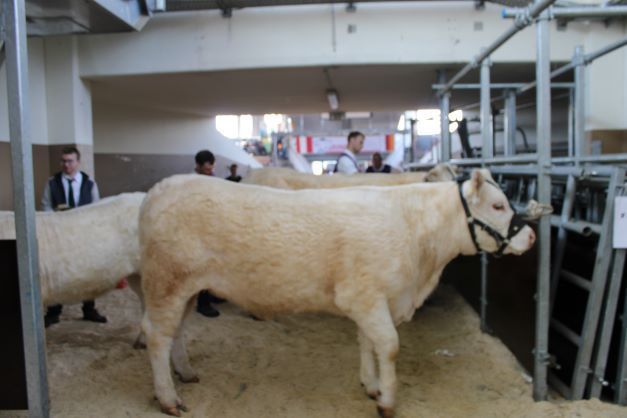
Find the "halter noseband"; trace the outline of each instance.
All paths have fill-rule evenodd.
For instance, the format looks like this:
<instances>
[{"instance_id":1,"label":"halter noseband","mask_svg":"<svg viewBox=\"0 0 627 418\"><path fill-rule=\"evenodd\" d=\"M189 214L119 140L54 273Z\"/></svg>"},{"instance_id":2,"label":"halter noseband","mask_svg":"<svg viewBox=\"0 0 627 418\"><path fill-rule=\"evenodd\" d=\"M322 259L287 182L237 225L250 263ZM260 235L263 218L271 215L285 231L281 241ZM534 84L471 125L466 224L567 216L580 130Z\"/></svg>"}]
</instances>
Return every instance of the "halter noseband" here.
<instances>
[{"instance_id":1,"label":"halter noseband","mask_svg":"<svg viewBox=\"0 0 627 418\"><path fill-rule=\"evenodd\" d=\"M473 243L479 253L483 251L479 245L475 230L475 226L479 226L484 231L492 237L496 242L498 247L497 251L492 254L496 257L500 257L509 244L511 239L526 225L522 218L515 210L511 204L510 205L514 213L509 226L507 236L505 237L489 225L473 217L469 209L468 204L463 194L462 188L463 182L458 180L458 187L460 198L464 209L469 230ZM488 181L488 183L500 189L497 185Z\"/></svg>"}]
</instances>

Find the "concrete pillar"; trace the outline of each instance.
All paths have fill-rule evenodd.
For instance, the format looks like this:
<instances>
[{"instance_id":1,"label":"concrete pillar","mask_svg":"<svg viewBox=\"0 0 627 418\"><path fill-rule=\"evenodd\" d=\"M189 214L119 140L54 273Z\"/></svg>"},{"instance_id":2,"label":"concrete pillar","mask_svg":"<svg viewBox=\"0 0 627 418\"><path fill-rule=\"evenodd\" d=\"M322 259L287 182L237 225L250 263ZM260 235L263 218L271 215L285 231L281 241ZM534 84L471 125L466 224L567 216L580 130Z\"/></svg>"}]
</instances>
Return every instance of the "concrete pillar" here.
<instances>
[{"instance_id":1,"label":"concrete pillar","mask_svg":"<svg viewBox=\"0 0 627 418\"><path fill-rule=\"evenodd\" d=\"M45 68L48 135L51 174L59 170L59 160L62 148L68 146L76 146L81 153L81 170L94 177L94 156L91 94L89 82L84 81L80 78L79 65L78 42L75 36L49 38L45 39Z\"/></svg>"}]
</instances>

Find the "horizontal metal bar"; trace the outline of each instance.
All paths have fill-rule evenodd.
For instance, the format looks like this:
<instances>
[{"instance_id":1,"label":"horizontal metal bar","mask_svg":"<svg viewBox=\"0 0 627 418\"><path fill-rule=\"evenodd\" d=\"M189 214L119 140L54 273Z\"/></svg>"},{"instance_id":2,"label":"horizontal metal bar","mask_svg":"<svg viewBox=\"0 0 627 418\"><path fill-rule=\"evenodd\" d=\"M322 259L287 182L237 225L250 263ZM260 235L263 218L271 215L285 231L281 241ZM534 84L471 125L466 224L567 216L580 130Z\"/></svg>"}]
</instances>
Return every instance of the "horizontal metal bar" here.
<instances>
[{"instance_id":1,"label":"horizontal metal bar","mask_svg":"<svg viewBox=\"0 0 627 418\"><path fill-rule=\"evenodd\" d=\"M553 317L550 322L551 326L559 333L575 345L579 347L581 344L581 337L562 323Z\"/></svg>"},{"instance_id":2,"label":"horizontal metal bar","mask_svg":"<svg viewBox=\"0 0 627 418\"><path fill-rule=\"evenodd\" d=\"M591 282L576 274L566 270L562 269L560 273L562 277L567 281L585 290L590 291L592 287Z\"/></svg>"},{"instance_id":3,"label":"horizontal metal bar","mask_svg":"<svg viewBox=\"0 0 627 418\"><path fill-rule=\"evenodd\" d=\"M626 16L627 14L627 6L605 6L603 7L589 6L583 7L550 7L548 11L551 19L564 18L581 18L585 17L590 18L598 17L600 18ZM502 12L502 18L515 18L524 15L525 11L518 9L504 9Z\"/></svg>"},{"instance_id":4,"label":"horizontal metal bar","mask_svg":"<svg viewBox=\"0 0 627 418\"><path fill-rule=\"evenodd\" d=\"M596 165L592 166L580 166L556 165L565 162L572 163L573 159L569 157L564 161L556 161L556 158L552 159L552 166L548 173L554 176L567 176L572 175L579 179L584 178L600 178L599 180L605 181L613 173L613 166ZM481 158L471 159L453 159L448 162L458 166L476 166L484 164L490 165L495 164L527 163L534 162L538 159L535 154L522 154L514 157L521 157L520 160L516 160L512 161L512 157L497 157L490 159L482 160ZM536 176L538 172L538 166L534 164L528 164L526 165L494 166L489 167L491 172L497 174L507 174L529 176ZM436 165L433 163L409 163L404 166L409 169L430 169Z\"/></svg>"},{"instance_id":5,"label":"horizontal metal bar","mask_svg":"<svg viewBox=\"0 0 627 418\"><path fill-rule=\"evenodd\" d=\"M528 83L493 83L489 85L490 89L520 89L526 86ZM450 89L457 90L475 90L481 88L481 83L462 83L454 85ZM551 88L560 89L569 89L574 87L574 83L566 82L558 82L554 83L551 83ZM433 84L431 89L437 90L441 89L446 85L442 84Z\"/></svg>"},{"instance_id":6,"label":"horizontal metal bar","mask_svg":"<svg viewBox=\"0 0 627 418\"><path fill-rule=\"evenodd\" d=\"M461 166L468 165L495 164L522 163L528 163L537 161L537 154L520 154L515 156L505 157L497 157L485 159L479 158L457 159L451 159L449 163Z\"/></svg>"},{"instance_id":7,"label":"horizontal metal bar","mask_svg":"<svg viewBox=\"0 0 627 418\"><path fill-rule=\"evenodd\" d=\"M515 34L526 27L547 8L557 0L543 0L533 4L531 7L524 10L524 15L516 19L513 25L490 45L486 48L456 74L449 81L438 93L442 94L450 90L453 85L454 85L469 72L480 64L497 49L510 39Z\"/></svg>"},{"instance_id":8,"label":"horizontal metal bar","mask_svg":"<svg viewBox=\"0 0 627 418\"><path fill-rule=\"evenodd\" d=\"M567 230L573 232L577 233L584 236L589 236L594 233L598 235L601 229L600 225L582 221L574 221L562 222L560 215L551 215L551 225L557 227L562 227Z\"/></svg>"},{"instance_id":9,"label":"horizontal metal bar","mask_svg":"<svg viewBox=\"0 0 627 418\"><path fill-rule=\"evenodd\" d=\"M565 163L572 163L576 162L585 163L623 163L627 162L627 153L619 153L615 154L609 154L590 156L575 158L577 157L557 157L552 159L552 162L556 164Z\"/></svg>"}]
</instances>

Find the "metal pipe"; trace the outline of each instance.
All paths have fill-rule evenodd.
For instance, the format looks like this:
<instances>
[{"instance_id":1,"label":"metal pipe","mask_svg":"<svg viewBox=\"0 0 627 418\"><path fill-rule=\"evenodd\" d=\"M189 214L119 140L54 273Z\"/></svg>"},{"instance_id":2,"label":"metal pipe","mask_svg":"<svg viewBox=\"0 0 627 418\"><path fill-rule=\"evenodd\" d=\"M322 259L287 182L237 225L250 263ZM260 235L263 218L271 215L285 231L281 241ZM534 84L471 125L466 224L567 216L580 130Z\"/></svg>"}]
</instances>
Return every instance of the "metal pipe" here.
<instances>
[{"instance_id":1,"label":"metal pipe","mask_svg":"<svg viewBox=\"0 0 627 418\"><path fill-rule=\"evenodd\" d=\"M585 65L589 64L595 60L615 50L627 45L627 36L607 46L585 56L584 61Z\"/></svg>"},{"instance_id":2,"label":"metal pipe","mask_svg":"<svg viewBox=\"0 0 627 418\"><path fill-rule=\"evenodd\" d=\"M480 96L481 104L480 112L482 143L482 151L481 155L482 159L490 158L494 158L493 135L492 114L490 96L490 68L491 64L489 59L482 61L480 74L481 86Z\"/></svg>"},{"instance_id":3,"label":"metal pipe","mask_svg":"<svg viewBox=\"0 0 627 418\"><path fill-rule=\"evenodd\" d=\"M217 9L224 10L229 10L257 7L303 5L326 4L343 4L350 3L346 0L166 0L166 12L183 11L206 10L213 10ZM391 1L399 1L397 0L352 0L349 2L354 4L359 3L382 2ZM446 1L458 1L456 0L443 0ZM411 1L409 0L399 0L402 1Z\"/></svg>"},{"instance_id":4,"label":"metal pipe","mask_svg":"<svg viewBox=\"0 0 627 418\"><path fill-rule=\"evenodd\" d=\"M617 154L610 154L580 157L579 160L580 163L627 163L627 153L619 153ZM554 164L571 163L573 158L567 157L557 157L552 159Z\"/></svg>"},{"instance_id":5,"label":"metal pipe","mask_svg":"<svg viewBox=\"0 0 627 418\"><path fill-rule=\"evenodd\" d=\"M31 135L29 115L28 69L26 39L27 32L24 0L2 0L2 23L5 41L7 90L9 106L9 129L10 133L14 207L18 262L21 312L29 412L30 417L49 417L49 404L44 331L39 279L39 268L35 216Z\"/></svg>"},{"instance_id":6,"label":"metal pipe","mask_svg":"<svg viewBox=\"0 0 627 418\"><path fill-rule=\"evenodd\" d=\"M446 92L470 71L482 63L484 59L491 55L497 49L510 39L515 34L527 26L548 7L557 0L539 0L531 6L524 10L524 14L516 18L514 25L505 32L464 67L438 92L441 94Z\"/></svg>"},{"instance_id":7,"label":"metal pipe","mask_svg":"<svg viewBox=\"0 0 627 418\"><path fill-rule=\"evenodd\" d=\"M516 92L513 90L509 90L505 93L506 99L505 97L504 132L504 153L506 157L514 156L516 152L516 132L517 128L516 119Z\"/></svg>"},{"instance_id":8,"label":"metal pipe","mask_svg":"<svg viewBox=\"0 0 627 418\"><path fill-rule=\"evenodd\" d=\"M584 66L591 63L595 60L621 47L627 45L627 37L625 37L620 40L613 43L599 50L589 54L583 57ZM569 63L551 72L551 79L563 74L575 68L577 64L573 62ZM521 94L535 87L536 85L536 80L525 85L518 90L518 94Z\"/></svg>"},{"instance_id":9,"label":"metal pipe","mask_svg":"<svg viewBox=\"0 0 627 418\"><path fill-rule=\"evenodd\" d=\"M574 154L575 162L578 163L578 159L584 155L585 127L585 65L583 59L583 46L576 46L573 61L576 66L575 69L575 93L574 126Z\"/></svg>"},{"instance_id":10,"label":"metal pipe","mask_svg":"<svg viewBox=\"0 0 627 418\"><path fill-rule=\"evenodd\" d=\"M520 89L528 85L528 83L491 83L489 86L490 89ZM477 90L481 88L481 83L461 83L455 85L451 87L451 90ZM551 88L556 89L569 89L573 87L575 83L565 82L556 82L551 84ZM444 84L433 84L431 89L438 90L443 88Z\"/></svg>"},{"instance_id":11,"label":"metal pipe","mask_svg":"<svg viewBox=\"0 0 627 418\"><path fill-rule=\"evenodd\" d=\"M490 330L487 324L487 306L488 302L487 298L488 274L488 260L486 252L481 252L481 286L480 309L480 328L482 332L486 333L490 333Z\"/></svg>"},{"instance_id":12,"label":"metal pipe","mask_svg":"<svg viewBox=\"0 0 627 418\"><path fill-rule=\"evenodd\" d=\"M568 116L567 127L568 149L568 157L571 158L574 156L574 117L575 119L574 110L574 102L575 98L574 93L574 89L569 92Z\"/></svg>"},{"instance_id":13,"label":"metal pipe","mask_svg":"<svg viewBox=\"0 0 627 418\"><path fill-rule=\"evenodd\" d=\"M595 6L589 6L585 7L550 7L548 10L550 19L567 18L603 18L618 17L627 15L627 6L605 6L601 7ZM517 9L504 9L502 12L502 18L516 18L524 13L524 11Z\"/></svg>"},{"instance_id":14,"label":"metal pipe","mask_svg":"<svg viewBox=\"0 0 627 418\"><path fill-rule=\"evenodd\" d=\"M450 112L450 91L440 95L440 113L441 125L440 148L440 162L447 162L451 157L451 137L449 129L449 120L448 116ZM438 75L440 83L444 83L446 79L446 73L442 70Z\"/></svg>"},{"instance_id":15,"label":"metal pipe","mask_svg":"<svg viewBox=\"0 0 627 418\"><path fill-rule=\"evenodd\" d=\"M536 95L537 128L538 180L537 196L539 204L551 204L551 198L551 101L550 78L550 33L548 13L544 12L540 19L536 23L536 45L537 50L536 69L537 90ZM548 358L550 278L551 229L549 216L544 216L539 220L538 233L538 266L536 304L536 332L534 358L534 369L533 394L536 401L547 400L547 372Z\"/></svg>"}]
</instances>

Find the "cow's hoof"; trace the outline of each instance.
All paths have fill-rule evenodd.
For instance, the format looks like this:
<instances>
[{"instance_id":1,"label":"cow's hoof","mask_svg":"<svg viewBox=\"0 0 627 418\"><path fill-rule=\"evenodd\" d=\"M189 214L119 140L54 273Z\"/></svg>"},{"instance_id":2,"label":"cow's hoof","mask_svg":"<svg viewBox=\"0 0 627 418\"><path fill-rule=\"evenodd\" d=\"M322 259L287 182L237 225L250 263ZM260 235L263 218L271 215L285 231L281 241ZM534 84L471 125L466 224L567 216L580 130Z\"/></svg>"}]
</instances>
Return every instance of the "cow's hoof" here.
<instances>
[{"instance_id":1,"label":"cow's hoof","mask_svg":"<svg viewBox=\"0 0 627 418\"><path fill-rule=\"evenodd\" d=\"M199 383L199 381L200 381L198 376L194 375L187 377L182 376L184 375L178 374L179 378L179 380L183 383Z\"/></svg>"},{"instance_id":2,"label":"cow's hoof","mask_svg":"<svg viewBox=\"0 0 627 418\"><path fill-rule=\"evenodd\" d=\"M366 391L368 397L373 400L377 400L381 393L380 391L375 389L375 390Z\"/></svg>"},{"instance_id":3,"label":"cow's hoof","mask_svg":"<svg viewBox=\"0 0 627 418\"><path fill-rule=\"evenodd\" d=\"M377 408L378 413L381 418L393 418L394 416L394 412L393 408L387 407L383 407L378 405Z\"/></svg>"},{"instance_id":4,"label":"cow's hoof","mask_svg":"<svg viewBox=\"0 0 627 418\"><path fill-rule=\"evenodd\" d=\"M176 406L169 407L161 405L161 411L166 414L172 416L181 417L181 413L178 405Z\"/></svg>"},{"instance_id":5,"label":"cow's hoof","mask_svg":"<svg viewBox=\"0 0 627 418\"><path fill-rule=\"evenodd\" d=\"M140 341L135 341L133 345L133 348L137 350L142 350L147 348L146 344Z\"/></svg>"}]
</instances>

